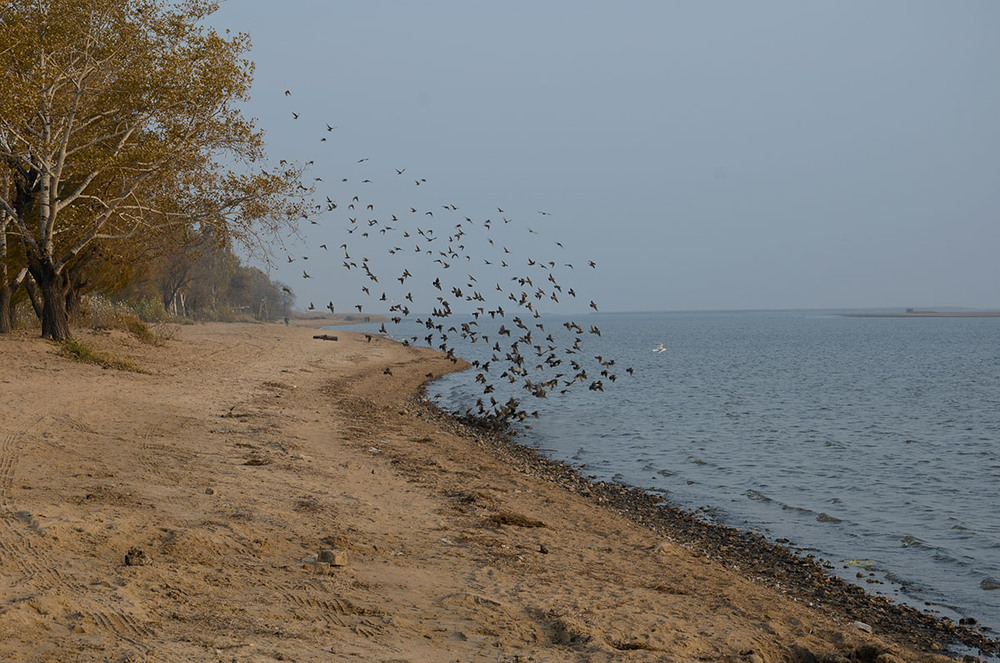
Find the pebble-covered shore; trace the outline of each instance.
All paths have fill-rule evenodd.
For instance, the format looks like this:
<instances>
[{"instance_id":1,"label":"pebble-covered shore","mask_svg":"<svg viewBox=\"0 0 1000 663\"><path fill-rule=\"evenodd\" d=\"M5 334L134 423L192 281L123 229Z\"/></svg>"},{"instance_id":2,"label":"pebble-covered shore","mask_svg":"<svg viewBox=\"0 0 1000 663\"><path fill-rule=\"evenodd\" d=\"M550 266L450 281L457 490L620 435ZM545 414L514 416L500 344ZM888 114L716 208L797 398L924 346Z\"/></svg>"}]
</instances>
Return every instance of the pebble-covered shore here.
<instances>
[{"instance_id":1,"label":"pebble-covered shore","mask_svg":"<svg viewBox=\"0 0 1000 663\"><path fill-rule=\"evenodd\" d=\"M796 600L820 606L843 621L901 636L920 648L943 651L961 649L977 650L985 655L1000 656L1000 639L983 629L971 618L958 623L921 612L910 606L894 602L888 598L868 593L861 587L829 573L830 564L816 557L767 540L761 535L707 522L694 514L670 505L661 498L646 491L612 482L591 480L583 476L570 464L548 458L538 451L517 442L513 433L494 419L455 416L443 411L421 395L415 398L413 409L421 408L441 426L468 438L518 471L546 479L663 535L665 539L722 562L750 579L776 587Z\"/></svg>"}]
</instances>

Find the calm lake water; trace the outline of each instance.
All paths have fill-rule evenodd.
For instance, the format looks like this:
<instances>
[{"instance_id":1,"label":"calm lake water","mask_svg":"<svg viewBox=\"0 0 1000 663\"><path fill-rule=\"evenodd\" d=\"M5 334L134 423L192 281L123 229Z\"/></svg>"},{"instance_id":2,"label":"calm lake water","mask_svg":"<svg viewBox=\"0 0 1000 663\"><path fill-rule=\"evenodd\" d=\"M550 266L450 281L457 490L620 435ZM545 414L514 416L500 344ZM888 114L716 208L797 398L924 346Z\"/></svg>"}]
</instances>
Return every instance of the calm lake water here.
<instances>
[{"instance_id":1,"label":"calm lake water","mask_svg":"<svg viewBox=\"0 0 1000 663\"><path fill-rule=\"evenodd\" d=\"M785 539L835 564L837 575L941 617L972 617L1000 633L1000 318L853 318L832 313L798 311L591 315L576 320L599 326L603 335L588 337L584 354L613 358L619 379L600 393L581 388L542 399L525 398L525 408L542 414L520 441L577 466L583 475L615 480L664 494L669 501L719 523L761 532L771 539ZM458 409L483 395L474 370L445 377L433 386L445 408ZM483 359L484 343L459 347L458 355ZM390 330L397 337L418 333L404 325ZM543 318L549 329L559 328L560 318ZM667 351L652 351L661 342Z\"/></svg>"}]
</instances>

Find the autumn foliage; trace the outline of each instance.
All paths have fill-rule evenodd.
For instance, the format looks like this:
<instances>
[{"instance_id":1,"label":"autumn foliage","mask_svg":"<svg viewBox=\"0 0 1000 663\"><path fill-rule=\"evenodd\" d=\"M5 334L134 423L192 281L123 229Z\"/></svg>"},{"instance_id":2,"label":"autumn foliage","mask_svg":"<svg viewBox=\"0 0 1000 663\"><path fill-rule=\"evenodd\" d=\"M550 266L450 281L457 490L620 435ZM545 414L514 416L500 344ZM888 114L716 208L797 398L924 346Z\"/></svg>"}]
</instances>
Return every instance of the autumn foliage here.
<instances>
[{"instance_id":1,"label":"autumn foliage","mask_svg":"<svg viewBox=\"0 0 1000 663\"><path fill-rule=\"evenodd\" d=\"M238 109L249 93L254 65L244 57L249 45L247 35L220 34L202 23L217 4L203 0L172 3L159 0L38 0L0 4L0 184L0 320L9 320L9 305L22 286L33 295L45 338L69 338L68 308L88 282L123 276L132 269L130 262L168 255L189 243L202 244L209 235L224 250L237 244L264 252L301 217L304 201L297 196L300 171L293 166L267 169L261 132Z\"/></svg>"}]
</instances>

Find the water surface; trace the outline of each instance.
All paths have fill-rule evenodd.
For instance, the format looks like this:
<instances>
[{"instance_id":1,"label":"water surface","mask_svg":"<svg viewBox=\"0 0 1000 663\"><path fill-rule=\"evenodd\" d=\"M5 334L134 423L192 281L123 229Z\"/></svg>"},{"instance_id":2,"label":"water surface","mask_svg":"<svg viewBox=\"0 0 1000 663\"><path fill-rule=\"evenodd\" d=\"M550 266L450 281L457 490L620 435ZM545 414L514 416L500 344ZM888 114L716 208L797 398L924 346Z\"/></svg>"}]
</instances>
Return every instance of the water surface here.
<instances>
[{"instance_id":1,"label":"water surface","mask_svg":"<svg viewBox=\"0 0 1000 663\"><path fill-rule=\"evenodd\" d=\"M838 574L873 591L951 619L969 616L1000 632L1000 318L854 318L821 311L586 315L603 333L587 339L587 353L613 359L617 381L604 380L604 393L580 388L538 400L511 391L541 415L521 441L577 466L583 475L616 480L664 494L674 503L719 523L762 532L772 540L785 539L832 562ZM482 395L473 371L443 377L435 386L445 407L459 409ZM483 343L457 349L466 358L485 358ZM549 329L558 330L561 319L544 317ZM634 378L624 374L627 366L635 367ZM666 352L652 351L661 342Z\"/></svg>"}]
</instances>

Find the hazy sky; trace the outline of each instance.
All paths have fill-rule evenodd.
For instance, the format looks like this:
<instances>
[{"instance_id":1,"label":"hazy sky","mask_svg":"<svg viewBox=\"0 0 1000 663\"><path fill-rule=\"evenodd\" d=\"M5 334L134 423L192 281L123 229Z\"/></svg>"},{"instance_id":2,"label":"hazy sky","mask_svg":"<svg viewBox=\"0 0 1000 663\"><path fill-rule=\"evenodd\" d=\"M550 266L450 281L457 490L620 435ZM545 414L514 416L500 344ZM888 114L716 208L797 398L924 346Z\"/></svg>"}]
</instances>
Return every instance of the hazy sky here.
<instances>
[{"instance_id":1,"label":"hazy sky","mask_svg":"<svg viewBox=\"0 0 1000 663\"><path fill-rule=\"evenodd\" d=\"M582 295L565 310L576 313L594 298L605 311L710 309L953 306L1000 308L1000 2L869 2L743 2L427 1L229 0L213 23L252 34L257 71L253 103L247 109L266 131L272 159L314 160L319 199L329 196L342 206L316 226L307 224L308 244L294 250L295 264L279 263L275 276L295 288L299 307L334 299L342 311L356 303L360 281L341 267L343 241L359 254L385 252L376 236L367 247L347 233L346 205L356 194L385 216L418 207L406 224L434 209L437 226L469 217L506 225L504 241L513 256L575 264L560 277ZM410 243L386 266L382 284L414 259ZM469 251L488 248L484 234L468 238ZM465 271L479 275L486 268L477 254Z\"/></svg>"}]
</instances>

